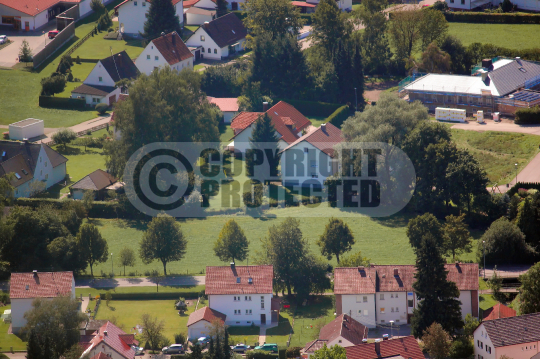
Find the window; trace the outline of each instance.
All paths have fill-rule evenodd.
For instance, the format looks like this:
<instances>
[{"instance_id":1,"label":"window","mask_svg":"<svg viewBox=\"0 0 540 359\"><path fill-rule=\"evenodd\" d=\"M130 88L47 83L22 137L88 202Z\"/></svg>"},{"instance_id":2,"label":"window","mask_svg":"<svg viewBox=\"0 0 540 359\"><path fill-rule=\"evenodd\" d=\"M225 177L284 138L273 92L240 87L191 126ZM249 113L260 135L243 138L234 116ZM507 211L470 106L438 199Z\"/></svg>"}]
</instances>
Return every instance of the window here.
<instances>
[{"instance_id":1,"label":"window","mask_svg":"<svg viewBox=\"0 0 540 359\"><path fill-rule=\"evenodd\" d=\"M100 77L98 78L99 82L102 82L103 81L102 77Z\"/></svg>"},{"instance_id":2,"label":"window","mask_svg":"<svg viewBox=\"0 0 540 359\"><path fill-rule=\"evenodd\" d=\"M142 3L143 8L144 7L146 6L146 2L144 0Z\"/></svg>"},{"instance_id":3,"label":"window","mask_svg":"<svg viewBox=\"0 0 540 359\"><path fill-rule=\"evenodd\" d=\"M382 292L380 295L380 300L384 300L384 295Z\"/></svg>"},{"instance_id":4,"label":"window","mask_svg":"<svg viewBox=\"0 0 540 359\"><path fill-rule=\"evenodd\" d=\"M205 41L205 36L203 35L200 36L200 41ZM204 53L204 49L203 47L203 51Z\"/></svg>"},{"instance_id":5,"label":"window","mask_svg":"<svg viewBox=\"0 0 540 359\"><path fill-rule=\"evenodd\" d=\"M454 3L454 0L450 0L450 3Z\"/></svg>"},{"instance_id":6,"label":"window","mask_svg":"<svg viewBox=\"0 0 540 359\"><path fill-rule=\"evenodd\" d=\"M381 323L385 323L385 320L381 320Z\"/></svg>"},{"instance_id":7,"label":"window","mask_svg":"<svg viewBox=\"0 0 540 359\"><path fill-rule=\"evenodd\" d=\"M394 307L391 307L391 311L393 314L394 310Z\"/></svg>"},{"instance_id":8,"label":"window","mask_svg":"<svg viewBox=\"0 0 540 359\"><path fill-rule=\"evenodd\" d=\"M368 311L366 308L364 311L364 316L368 316Z\"/></svg>"},{"instance_id":9,"label":"window","mask_svg":"<svg viewBox=\"0 0 540 359\"><path fill-rule=\"evenodd\" d=\"M159 58L158 56L155 56L155 57L156 62Z\"/></svg>"},{"instance_id":10,"label":"window","mask_svg":"<svg viewBox=\"0 0 540 359\"><path fill-rule=\"evenodd\" d=\"M149 55L147 55L147 59L150 60L151 58L151 56Z\"/></svg>"},{"instance_id":11,"label":"window","mask_svg":"<svg viewBox=\"0 0 540 359\"><path fill-rule=\"evenodd\" d=\"M236 315L240 315L241 314L241 310L238 309L237 311L235 308L234 313Z\"/></svg>"},{"instance_id":12,"label":"window","mask_svg":"<svg viewBox=\"0 0 540 359\"><path fill-rule=\"evenodd\" d=\"M47 162L45 160L44 166L47 167ZM98 100L99 100L99 99L98 98Z\"/></svg>"},{"instance_id":13,"label":"window","mask_svg":"<svg viewBox=\"0 0 540 359\"><path fill-rule=\"evenodd\" d=\"M214 49L214 54L217 54L217 49Z\"/></svg>"},{"instance_id":14,"label":"window","mask_svg":"<svg viewBox=\"0 0 540 359\"><path fill-rule=\"evenodd\" d=\"M396 307L395 310L395 312L399 312L399 307Z\"/></svg>"},{"instance_id":15,"label":"window","mask_svg":"<svg viewBox=\"0 0 540 359\"><path fill-rule=\"evenodd\" d=\"M461 4L464 5L465 5L465 0L461 0Z\"/></svg>"},{"instance_id":16,"label":"window","mask_svg":"<svg viewBox=\"0 0 540 359\"><path fill-rule=\"evenodd\" d=\"M338 343L342 343L342 340L338 340Z\"/></svg>"},{"instance_id":17,"label":"window","mask_svg":"<svg viewBox=\"0 0 540 359\"><path fill-rule=\"evenodd\" d=\"M211 53L211 49L209 47L208 49L208 53Z\"/></svg>"},{"instance_id":18,"label":"window","mask_svg":"<svg viewBox=\"0 0 540 359\"><path fill-rule=\"evenodd\" d=\"M364 303L368 302L368 297L367 296L363 296L363 301Z\"/></svg>"},{"instance_id":19,"label":"window","mask_svg":"<svg viewBox=\"0 0 540 359\"><path fill-rule=\"evenodd\" d=\"M46 174L45 177L46 180L48 180L48 174Z\"/></svg>"},{"instance_id":20,"label":"window","mask_svg":"<svg viewBox=\"0 0 540 359\"><path fill-rule=\"evenodd\" d=\"M264 309L264 302L261 302L261 309Z\"/></svg>"},{"instance_id":21,"label":"window","mask_svg":"<svg viewBox=\"0 0 540 359\"><path fill-rule=\"evenodd\" d=\"M480 345L483 350L484 345L483 347L483 342L480 342Z\"/></svg>"},{"instance_id":22,"label":"window","mask_svg":"<svg viewBox=\"0 0 540 359\"><path fill-rule=\"evenodd\" d=\"M251 301L251 296L245 296L245 300L247 301Z\"/></svg>"},{"instance_id":23,"label":"window","mask_svg":"<svg viewBox=\"0 0 540 359\"><path fill-rule=\"evenodd\" d=\"M309 149L306 147L304 147L303 151L304 149L304 153L308 153Z\"/></svg>"},{"instance_id":24,"label":"window","mask_svg":"<svg viewBox=\"0 0 540 359\"><path fill-rule=\"evenodd\" d=\"M360 316L362 316L362 310L358 310L359 317Z\"/></svg>"},{"instance_id":25,"label":"window","mask_svg":"<svg viewBox=\"0 0 540 359\"><path fill-rule=\"evenodd\" d=\"M237 278L236 282L239 283L241 283L241 277L237 277Z\"/></svg>"},{"instance_id":26,"label":"window","mask_svg":"<svg viewBox=\"0 0 540 359\"><path fill-rule=\"evenodd\" d=\"M137 1L134 1L134 6L137 6Z\"/></svg>"},{"instance_id":27,"label":"window","mask_svg":"<svg viewBox=\"0 0 540 359\"><path fill-rule=\"evenodd\" d=\"M411 308L414 306L413 300L411 299L409 299L408 302L408 307Z\"/></svg>"},{"instance_id":28,"label":"window","mask_svg":"<svg viewBox=\"0 0 540 359\"><path fill-rule=\"evenodd\" d=\"M240 296L234 296L234 301L240 301Z\"/></svg>"},{"instance_id":29,"label":"window","mask_svg":"<svg viewBox=\"0 0 540 359\"><path fill-rule=\"evenodd\" d=\"M251 309L247 310L249 309L246 309L246 315L251 315L252 314L252 310Z\"/></svg>"},{"instance_id":30,"label":"window","mask_svg":"<svg viewBox=\"0 0 540 359\"><path fill-rule=\"evenodd\" d=\"M385 312L385 308L383 307L380 308L380 313L384 314Z\"/></svg>"},{"instance_id":31,"label":"window","mask_svg":"<svg viewBox=\"0 0 540 359\"><path fill-rule=\"evenodd\" d=\"M395 296L395 298L398 298L398 293L396 293Z\"/></svg>"},{"instance_id":32,"label":"window","mask_svg":"<svg viewBox=\"0 0 540 359\"><path fill-rule=\"evenodd\" d=\"M392 292L391 294L391 298L394 298L394 294Z\"/></svg>"},{"instance_id":33,"label":"window","mask_svg":"<svg viewBox=\"0 0 540 359\"><path fill-rule=\"evenodd\" d=\"M203 46L202 51L203 54L205 52L205 48Z\"/></svg>"}]
</instances>

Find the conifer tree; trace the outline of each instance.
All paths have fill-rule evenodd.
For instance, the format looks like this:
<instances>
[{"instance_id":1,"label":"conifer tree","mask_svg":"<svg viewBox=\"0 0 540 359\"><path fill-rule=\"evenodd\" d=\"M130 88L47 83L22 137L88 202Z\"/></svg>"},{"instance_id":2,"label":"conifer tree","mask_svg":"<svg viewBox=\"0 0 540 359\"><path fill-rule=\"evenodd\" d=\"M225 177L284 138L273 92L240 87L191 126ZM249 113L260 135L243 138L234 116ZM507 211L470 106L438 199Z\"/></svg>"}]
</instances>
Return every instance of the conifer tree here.
<instances>
[{"instance_id":1,"label":"conifer tree","mask_svg":"<svg viewBox=\"0 0 540 359\"><path fill-rule=\"evenodd\" d=\"M146 20L144 24L144 32L143 36L148 40L152 40L158 37L163 33L167 34L174 31L181 35L181 31L179 14L176 14L176 9L170 0L152 0L147 14L146 15Z\"/></svg>"},{"instance_id":2,"label":"conifer tree","mask_svg":"<svg viewBox=\"0 0 540 359\"><path fill-rule=\"evenodd\" d=\"M45 359L43 356L43 350L39 341L38 335L36 333L34 329L33 328L30 332L28 341L27 346L27 353L26 358L29 359Z\"/></svg>"},{"instance_id":3,"label":"conifer tree","mask_svg":"<svg viewBox=\"0 0 540 359\"><path fill-rule=\"evenodd\" d=\"M227 14L228 12L227 4L228 4L226 0L217 0L216 3L216 14L218 18Z\"/></svg>"},{"instance_id":4,"label":"conifer tree","mask_svg":"<svg viewBox=\"0 0 540 359\"><path fill-rule=\"evenodd\" d=\"M192 351L189 357L191 359L203 359L202 349L199 343L197 343L191 347L191 351Z\"/></svg>"},{"instance_id":5,"label":"conifer tree","mask_svg":"<svg viewBox=\"0 0 540 359\"><path fill-rule=\"evenodd\" d=\"M415 278L416 279L413 288L419 301L418 308L414 310L411 325L412 334L416 337L420 337L429 326L435 322L439 323L448 333L454 333L459 329L463 327L463 322L461 318L461 311L459 299L459 291L455 283L447 280L447 272L444 266L444 261L433 236L427 234L422 239L420 247L417 250L417 258Z\"/></svg>"},{"instance_id":6,"label":"conifer tree","mask_svg":"<svg viewBox=\"0 0 540 359\"><path fill-rule=\"evenodd\" d=\"M256 121L250 138L249 138L251 150L261 150L265 152L271 152L276 160L270 163L270 168L267 166L259 166L258 170L257 177L263 179L269 179L269 176L276 176L279 163L278 156L279 149L278 146L278 138L274 126L270 117L265 113L264 115L259 117ZM253 176L253 163L255 159L254 155L246 155L246 164L248 176ZM265 156L266 160L270 156Z\"/></svg>"},{"instance_id":7,"label":"conifer tree","mask_svg":"<svg viewBox=\"0 0 540 359\"><path fill-rule=\"evenodd\" d=\"M229 344L229 334L227 329L225 327L224 333L223 352L223 359L231 359L231 350Z\"/></svg>"},{"instance_id":8,"label":"conifer tree","mask_svg":"<svg viewBox=\"0 0 540 359\"><path fill-rule=\"evenodd\" d=\"M208 347L208 354L211 359L213 359L215 355L215 349L214 340L212 336L210 336Z\"/></svg>"},{"instance_id":9,"label":"conifer tree","mask_svg":"<svg viewBox=\"0 0 540 359\"><path fill-rule=\"evenodd\" d=\"M220 337L219 335L216 335L215 350L214 357L212 358L211 356L211 359L224 359L223 350L223 348L221 344Z\"/></svg>"}]
</instances>

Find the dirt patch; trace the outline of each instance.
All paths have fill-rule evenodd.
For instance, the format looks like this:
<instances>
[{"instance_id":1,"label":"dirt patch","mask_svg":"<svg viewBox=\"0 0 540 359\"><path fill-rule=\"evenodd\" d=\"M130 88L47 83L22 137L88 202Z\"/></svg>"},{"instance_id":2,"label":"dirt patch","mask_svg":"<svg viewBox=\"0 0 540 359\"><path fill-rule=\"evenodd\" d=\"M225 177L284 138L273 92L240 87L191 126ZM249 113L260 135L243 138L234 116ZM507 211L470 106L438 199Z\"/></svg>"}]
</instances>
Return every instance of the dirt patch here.
<instances>
[{"instance_id":1,"label":"dirt patch","mask_svg":"<svg viewBox=\"0 0 540 359\"><path fill-rule=\"evenodd\" d=\"M378 82L373 83L367 82L365 83L364 98L369 101L378 101L381 93L386 90L396 86L400 83L397 81L388 80L390 81Z\"/></svg>"}]
</instances>

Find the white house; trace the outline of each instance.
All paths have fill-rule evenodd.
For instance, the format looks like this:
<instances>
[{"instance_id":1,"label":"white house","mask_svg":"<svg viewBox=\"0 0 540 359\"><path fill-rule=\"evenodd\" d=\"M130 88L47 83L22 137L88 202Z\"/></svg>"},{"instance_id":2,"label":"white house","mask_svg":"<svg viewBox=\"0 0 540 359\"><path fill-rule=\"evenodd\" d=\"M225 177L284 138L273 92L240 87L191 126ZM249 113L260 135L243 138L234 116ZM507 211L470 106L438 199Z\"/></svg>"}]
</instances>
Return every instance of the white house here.
<instances>
[{"instance_id":1,"label":"white house","mask_svg":"<svg viewBox=\"0 0 540 359\"><path fill-rule=\"evenodd\" d=\"M329 123L321 125L318 129L312 130L295 141L281 151L281 178L285 186L287 183L298 185L313 183L322 187L326 178L336 173L338 169L338 163L335 159L333 147L343 141L340 129ZM297 164L299 156L302 156L303 161L301 167Z\"/></svg>"},{"instance_id":2,"label":"white house","mask_svg":"<svg viewBox=\"0 0 540 359\"><path fill-rule=\"evenodd\" d=\"M99 200L103 200L107 190L113 190L113 189L117 183L117 179L110 174L100 169L94 171L77 182L70 186L70 191L72 198L78 200L83 199L85 193L90 191L94 193L94 199Z\"/></svg>"},{"instance_id":3,"label":"white house","mask_svg":"<svg viewBox=\"0 0 540 359\"><path fill-rule=\"evenodd\" d=\"M73 300L75 297L75 284L74 277L72 272L42 272L34 271L31 273L11 273L10 290L12 329L13 333L18 333L26 324L25 313L32 308L32 303L35 298L52 299L61 296L70 296Z\"/></svg>"},{"instance_id":4,"label":"white house","mask_svg":"<svg viewBox=\"0 0 540 359\"><path fill-rule=\"evenodd\" d=\"M450 9L455 10L477 10L491 5L497 7L504 1L500 0L445 0ZM535 11L540 11L540 2L533 0L516 0L511 2L520 10Z\"/></svg>"},{"instance_id":5,"label":"white house","mask_svg":"<svg viewBox=\"0 0 540 359\"><path fill-rule=\"evenodd\" d=\"M0 177L12 172L14 176L10 183L15 187L14 197L26 197L30 196L31 192L41 188L33 185L33 182L43 182L45 189L47 189L59 182L65 180L66 174L66 158L46 145L24 142L0 141Z\"/></svg>"},{"instance_id":6,"label":"white house","mask_svg":"<svg viewBox=\"0 0 540 359\"><path fill-rule=\"evenodd\" d=\"M9 138L12 140L20 140L29 139L37 137L44 135L44 122L45 121L31 118L23 120L9 125Z\"/></svg>"},{"instance_id":7,"label":"white house","mask_svg":"<svg viewBox=\"0 0 540 359\"><path fill-rule=\"evenodd\" d=\"M186 68L193 69L194 56L176 32L171 32L171 33L161 36L151 41L146 47L136 60L135 64L140 72L149 75L153 71L161 67L168 66L173 70L180 71Z\"/></svg>"},{"instance_id":8,"label":"white house","mask_svg":"<svg viewBox=\"0 0 540 359\"><path fill-rule=\"evenodd\" d=\"M505 354L508 358L519 359L527 359L532 358L537 359L540 355L540 312L531 314L484 321L478 327L474 332L474 359L498 359Z\"/></svg>"},{"instance_id":9,"label":"white house","mask_svg":"<svg viewBox=\"0 0 540 359\"><path fill-rule=\"evenodd\" d=\"M239 112L239 107L237 98L218 98L207 96L208 101L213 104L214 104L220 109L223 114L225 124L230 124L232 120Z\"/></svg>"},{"instance_id":10,"label":"white house","mask_svg":"<svg viewBox=\"0 0 540 359\"><path fill-rule=\"evenodd\" d=\"M206 285L205 292L208 297L208 308L226 315L225 324L232 326L266 325L277 321L279 308L272 299L273 269L272 265L248 266L237 266L233 263L229 266L206 267Z\"/></svg>"},{"instance_id":11,"label":"white house","mask_svg":"<svg viewBox=\"0 0 540 359\"><path fill-rule=\"evenodd\" d=\"M412 286L416 269L413 265L374 265L369 267L336 268L334 274L334 292L336 296L336 309L338 314L346 313L369 328L373 328L378 324L384 324L393 321L397 324L402 323L409 323L414 308L419 305ZM478 293L478 264L455 263L445 265L448 280L455 282L460 292L461 311L463 319L467 314L478 317L479 300Z\"/></svg>"},{"instance_id":12,"label":"white house","mask_svg":"<svg viewBox=\"0 0 540 359\"><path fill-rule=\"evenodd\" d=\"M278 148L282 150L299 139L304 131L308 131L311 126L311 122L295 108L286 102L280 101L269 109L266 109L266 102L263 107L264 112L242 112L232 119L231 126L234 132L233 142L228 145L229 148L234 148L234 151L244 153L250 146L249 139L251 136L254 124L258 118L266 113L270 117L279 138L278 144Z\"/></svg>"},{"instance_id":13,"label":"white house","mask_svg":"<svg viewBox=\"0 0 540 359\"><path fill-rule=\"evenodd\" d=\"M368 332L368 328L363 325L346 314L341 314L328 324L321 328L318 339L308 342L301 352L302 358L308 358L325 345L329 348L337 345L345 348L346 347L362 344L365 338L367 341Z\"/></svg>"},{"instance_id":14,"label":"white house","mask_svg":"<svg viewBox=\"0 0 540 359\"><path fill-rule=\"evenodd\" d=\"M218 321L225 324L226 315L208 307L204 307L190 314L187 325L188 329L188 339L191 340L199 338L203 336L209 336L209 331L213 322Z\"/></svg>"},{"instance_id":15,"label":"white house","mask_svg":"<svg viewBox=\"0 0 540 359\"><path fill-rule=\"evenodd\" d=\"M123 51L114 55L98 61L91 72L83 82L83 84L72 91L71 98L81 98L85 99L87 105L94 106L99 103L105 103L110 106L116 102L121 92L121 88L115 86L115 83L123 79L127 79L134 80L138 75L138 70L136 66L125 51Z\"/></svg>"},{"instance_id":16,"label":"white house","mask_svg":"<svg viewBox=\"0 0 540 359\"><path fill-rule=\"evenodd\" d=\"M134 334L127 334L110 322L107 322L90 336L81 336L80 343L84 350L83 355L92 358L100 358L104 356L107 358L118 359L135 359L135 350L131 347L134 345L138 346L138 341L135 339Z\"/></svg>"},{"instance_id":17,"label":"white house","mask_svg":"<svg viewBox=\"0 0 540 359\"><path fill-rule=\"evenodd\" d=\"M146 21L146 15L150 6L151 0L126 0L115 7L118 17L120 32L133 37L139 37L144 31L144 24ZM179 17L180 24L183 28L183 0L170 0L174 6L176 13Z\"/></svg>"},{"instance_id":18,"label":"white house","mask_svg":"<svg viewBox=\"0 0 540 359\"><path fill-rule=\"evenodd\" d=\"M192 47L201 48L201 57L216 60L221 60L230 56L244 49L247 30L240 19L234 13L230 13L212 21L205 23L196 30L186 41L186 45Z\"/></svg>"},{"instance_id":19,"label":"white house","mask_svg":"<svg viewBox=\"0 0 540 359\"><path fill-rule=\"evenodd\" d=\"M216 19L216 10L211 10L195 7L191 7L185 10L184 14L185 14L186 19L185 21L187 25L202 25L206 22L212 21Z\"/></svg>"}]
</instances>

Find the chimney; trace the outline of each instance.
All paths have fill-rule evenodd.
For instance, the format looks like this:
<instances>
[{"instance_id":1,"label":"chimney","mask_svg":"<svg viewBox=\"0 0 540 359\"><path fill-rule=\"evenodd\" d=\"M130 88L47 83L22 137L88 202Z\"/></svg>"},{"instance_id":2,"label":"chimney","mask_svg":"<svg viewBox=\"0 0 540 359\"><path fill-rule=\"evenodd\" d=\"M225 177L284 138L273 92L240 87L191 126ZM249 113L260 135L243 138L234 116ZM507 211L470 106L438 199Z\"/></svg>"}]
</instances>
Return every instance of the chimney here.
<instances>
[{"instance_id":1,"label":"chimney","mask_svg":"<svg viewBox=\"0 0 540 359\"><path fill-rule=\"evenodd\" d=\"M232 262L230 264L231 269L234 270L235 268L235 264L236 263Z\"/></svg>"},{"instance_id":2,"label":"chimney","mask_svg":"<svg viewBox=\"0 0 540 359\"><path fill-rule=\"evenodd\" d=\"M358 266L358 270L361 271L362 271L366 268L363 266Z\"/></svg>"},{"instance_id":3,"label":"chimney","mask_svg":"<svg viewBox=\"0 0 540 359\"><path fill-rule=\"evenodd\" d=\"M38 271L37 270L33 270L33 277L36 278L38 277Z\"/></svg>"},{"instance_id":4,"label":"chimney","mask_svg":"<svg viewBox=\"0 0 540 359\"><path fill-rule=\"evenodd\" d=\"M520 65L522 65L521 58L519 57L515 57L516 62Z\"/></svg>"},{"instance_id":5,"label":"chimney","mask_svg":"<svg viewBox=\"0 0 540 359\"><path fill-rule=\"evenodd\" d=\"M485 68L490 69L492 66L492 60L490 59L483 59L481 63L482 67Z\"/></svg>"},{"instance_id":6,"label":"chimney","mask_svg":"<svg viewBox=\"0 0 540 359\"><path fill-rule=\"evenodd\" d=\"M104 330L103 333L104 336L108 336L108 331L106 330Z\"/></svg>"},{"instance_id":7,"label":"chimney","mask_svg":"<svg viewBox=\"0 0 540 359\"><path fill-rule=\"evenodd\" d=\"M488 72L485 70L480 70L480 72L482 79L483 82L486 82L486 80L488 77Z\"/></svg>"},{"instance_id":8,"label":"chimney","mask_svg":"<svg viewBox=\"0 0 540 359\"><path fill-rule=\"evenodd\" d=\"M268 109L268 102L263 102L263 112L266 112Z\"/></svg>"},{"instance_id":9,"label":"chimney","mask_svg":"<svg viewBox=\"0 0 540 359\"><path fill-rule=\"evenodd\" d=\"M375 350L377 355L380 356L381 356L380 345L380 339L376 339L375 342Z\"/></svg>"},{"instance_id":10,"label":"chimney","mask_svg":"<svg viewBox=\"0 0 540 359\"><path fill-rule=\"evenodd\" d=\"M398 268L394 268L394 277L399 277L399 270Z\"/></svg>"},{"instance_id":11,"label":"chimney","mask_svg":"<svg viewBox=\"0 0 540 359\"><path fill-rule=\"evenodd\" d=\"M368 339L364 338L363 340L362 338L362 344L367 344L368 343Z\"/></svg>"},{"instance_id":12,"label":"chimney","mask_svg":"<svg viewBox=\"0 0 540 359\"><path fill-rule=\"evenodd\" d=\"M208 28L209 24L209 22L207 21L204 22L204 27L207 28Z\"/></svg>"}]
</instances>

